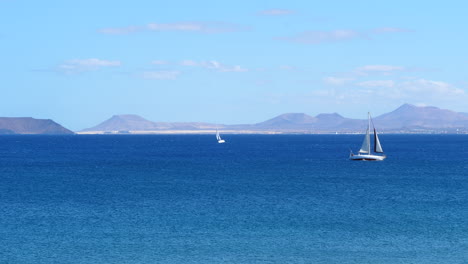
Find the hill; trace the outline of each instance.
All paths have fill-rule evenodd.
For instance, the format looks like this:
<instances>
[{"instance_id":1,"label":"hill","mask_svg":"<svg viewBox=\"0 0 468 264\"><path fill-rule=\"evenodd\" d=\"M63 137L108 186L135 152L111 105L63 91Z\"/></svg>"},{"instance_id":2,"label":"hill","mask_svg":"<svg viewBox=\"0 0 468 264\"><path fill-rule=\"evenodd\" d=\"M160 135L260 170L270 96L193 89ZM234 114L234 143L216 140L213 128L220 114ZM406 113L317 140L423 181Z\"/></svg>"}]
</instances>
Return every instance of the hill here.
<instances>
[{"instance_id":1,"label":"hill","mask_svg":"<svg viewBox=\"0 0 468 264\"><path fill-rule=\"evenodd\" d=\"M0 117L0 134L73 134L75 133L65 128L52 120L48 119L36 119L29 117L17 117L19 118L11 117Z\"/></svg>"},{"instance_id":2,"label":"hill","mask_svg":"<svg viewBox=\"0 0 468 264\"><path fill-rule=\"evenodd\" d=\"M141 117L137 115L126 114L124 115L114 115L109 119L93 127L82 130L83 132L102 131L106 132L119 131L123 132L134 131L148 131L171 130L193 130L212 129L221 128L225 126L213 124L198 122L156 122L150 121Z\"/></svg>"}]
</instances>

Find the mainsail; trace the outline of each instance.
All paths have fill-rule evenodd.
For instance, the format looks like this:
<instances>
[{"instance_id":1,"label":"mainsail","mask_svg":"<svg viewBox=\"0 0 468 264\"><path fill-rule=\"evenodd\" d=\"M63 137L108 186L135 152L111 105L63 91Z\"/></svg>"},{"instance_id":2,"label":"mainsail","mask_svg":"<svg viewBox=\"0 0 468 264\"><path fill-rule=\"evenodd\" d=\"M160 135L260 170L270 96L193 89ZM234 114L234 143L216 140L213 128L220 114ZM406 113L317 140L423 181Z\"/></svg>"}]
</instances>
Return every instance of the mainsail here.
<instances>
[{"instance_id":1,"label":"mainsail","mask_svg":"<svg viewBox=\"0 0 468 264\"><path fill-rule=\"evenodd\" d=\"M218 141L222 139L221 138L218 130L216 130L216 138Z\"/></svg>"},{"instance_id":2,"label":"mainsail","mask_svg":"<svg viewBox=\"0 0 468 264\"><path fill-rule=\"evenodd\" d=\"M360 150L358 151L361 153L370 153L370 138L369 127L366 132L366 134Z\"/></svg>"}]
</instances>

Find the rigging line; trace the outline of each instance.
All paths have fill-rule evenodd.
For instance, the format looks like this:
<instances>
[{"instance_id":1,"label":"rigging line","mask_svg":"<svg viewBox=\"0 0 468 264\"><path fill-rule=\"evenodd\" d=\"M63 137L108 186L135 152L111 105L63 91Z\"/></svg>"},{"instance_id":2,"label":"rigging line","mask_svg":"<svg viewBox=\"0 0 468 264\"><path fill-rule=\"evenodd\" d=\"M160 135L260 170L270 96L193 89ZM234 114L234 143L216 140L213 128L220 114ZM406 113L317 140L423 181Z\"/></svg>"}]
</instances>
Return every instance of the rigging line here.
<instances>
[{"instance_id":1,"label":"rigging line","mask_svg":"<svg viewBox=\"0 0 468 264\"><path fill-rule=\"evenodd\" d=\"M371 116L369 112L369 116L373 127L375 130L375 125L374 125L372 116Z\"/></svg>"}]
</instances>

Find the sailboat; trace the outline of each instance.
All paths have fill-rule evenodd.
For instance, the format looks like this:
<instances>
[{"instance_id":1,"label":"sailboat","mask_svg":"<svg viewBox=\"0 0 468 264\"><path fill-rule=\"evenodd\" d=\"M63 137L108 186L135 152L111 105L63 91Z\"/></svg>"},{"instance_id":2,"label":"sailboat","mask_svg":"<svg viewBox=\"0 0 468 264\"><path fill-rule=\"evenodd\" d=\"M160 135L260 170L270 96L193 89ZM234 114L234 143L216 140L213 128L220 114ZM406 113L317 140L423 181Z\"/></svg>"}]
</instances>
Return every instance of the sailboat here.
<instances>
[{"instance_id":1,"label":"sailboat","mask_svg":"<svg viewBox=\"0 0 468 264\"><path fill-rule=\"evenodd\" d=\"M218 129L216 129L216 138L219 144L220 143L225 143L225 140L222 139L219 133Z\"/></svg>"},{"instance_id":2,"label":"sailboat","mask_svg":"<svg viewBox=\"0 0 468 264\"><path fill-rule=\"evenodd\" d=\"M367 128L365 137L361 147L358 153L359 154L355 154L351 151L349 159L354 160L378 161L383 161L386 157L387 156L383 154L381 155L377 155L384 152L382 148L378 137L377 132L372 121L370 113L368 113L368 126ZM374 134L374 147L373 152L375 153L374 155L371 151L371 144L370 135L371 121Z\"/></svg>"}]
</instances>

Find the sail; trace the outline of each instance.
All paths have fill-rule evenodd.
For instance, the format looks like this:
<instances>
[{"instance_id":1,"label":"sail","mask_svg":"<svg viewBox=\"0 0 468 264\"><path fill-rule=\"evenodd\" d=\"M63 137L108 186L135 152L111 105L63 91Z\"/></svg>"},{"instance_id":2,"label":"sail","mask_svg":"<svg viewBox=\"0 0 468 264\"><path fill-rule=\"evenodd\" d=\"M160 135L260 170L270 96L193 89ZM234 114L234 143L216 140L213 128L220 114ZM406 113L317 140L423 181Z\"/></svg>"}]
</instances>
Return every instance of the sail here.
<instances>
[{"instance_id":1,"label":"sail","mask_svg":"<svg viewBox=\"0 0 468 264\"><path fill-rule=\"evenodd\" d=\"M360 150L358 151L361 153L369 153L370 151L370 136L369 129L367 129L365 137Z\"/></svg>"},{"instance_id":2,"label":"sail","mask_svg":"<svg viewBox=\"0 0 468 264\"><path fill-rule=\"evenodd\" d=\"M221 138L218 130L216 132L216 138L218 141L222 139Z\"/></svg>"},{"instance_id":3,"label":"sail","mask_svg":"<svg viewBox=\"0 0 468 264\"><path fill-rule=\"evenodd\" d=\"M374 127L374 152L379 153L383 153L383 149L382 148L376 131Z\"/></svg>"}]
</instances>

